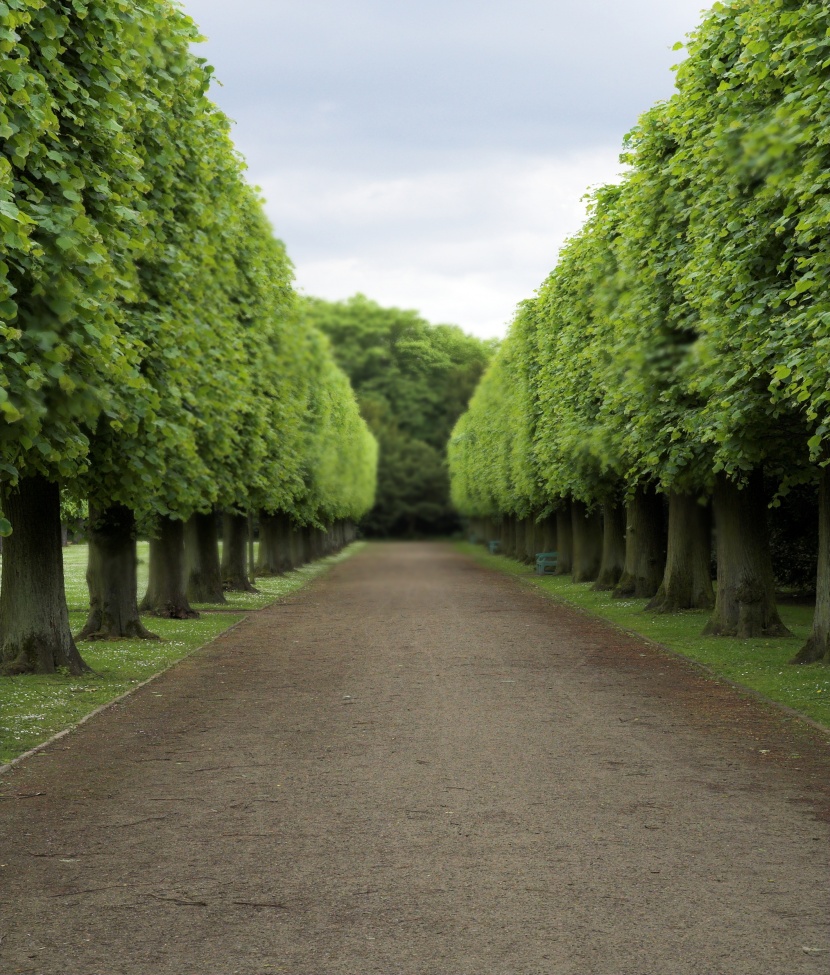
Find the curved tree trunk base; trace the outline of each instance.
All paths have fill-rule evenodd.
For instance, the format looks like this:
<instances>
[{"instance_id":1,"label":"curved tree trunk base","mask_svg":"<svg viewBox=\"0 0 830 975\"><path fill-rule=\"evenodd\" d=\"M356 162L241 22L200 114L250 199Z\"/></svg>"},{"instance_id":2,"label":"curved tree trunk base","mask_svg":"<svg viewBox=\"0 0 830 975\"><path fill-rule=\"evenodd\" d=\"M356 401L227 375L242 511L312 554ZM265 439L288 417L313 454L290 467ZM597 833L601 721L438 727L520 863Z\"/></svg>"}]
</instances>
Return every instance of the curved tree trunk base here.
<instances>
[{"instance_id":1,"label":"curved tree trunk base","mask_svg":"<svg viewBox=\"0 0 830 975\"><path fill-rule=\"evenodd\" d=\"M260 590L255 587L245 574L244 578L228 579L223 582L223 592L259 594Z\"/></svg>"},{"instance_id":2,"label":"curved tree trunk base","mask_svg":"<svg viewBox=\"0 0 830 975\"><path fill-rule=\"evenodd\" d=\"M140 620L133 620L129 622L122 628L115 626L107 627L100 614L95 614L95 618L90 618L80 632L73 637L77 641L90 641L144 640L159 641L161 637L147 629Z\"/></svg>"},{"instance_id":3,"label":"curved tree trunk base","mask_svg":"<svg viewBox=\"0 0 830 975\"><path fill-rule=\"evenodd\" d=\"M613 590L612 596L616 599L625 599L629 598L638 599L647 599L652 598L655 594L652 580L640 578L627 573L624 573Z\"/></svg>"},{"instance_id":4,"label":"curved tree trunk base","mask_svg":"<svg viewBox=\"0 0 830 975\"><path fill-rule=\"evenodd\" d=\"M199 618L199 612L187 606L183 606L180 604L165 604L154 608L142 607L142 610L151 616L157 618L182 620Z\"/></svg>"},{"instance_id":5,"label":"curved tree trunk base","mask_svg":"<svg viewBox=\"0 0 830 975\"><path fill-rule=\"evenodd\" d=\"M804 665L822 662L830 664L830 645L826 644L812 636L790 662L790 664L797 665Z\"/></svg>"},{"instance_id":6,"label":"curved tree trunk base","mask_svg":"<svg viewBox=\"0 0 830 975\"><path fill-rule=\"evenodd\" d=\"M54 650L51 641L39 640L29 640L19 646L17 655L0 663L0 676L13 677L36 673L56 673L63 667L53 667L49 669L42 664ZM69 656L65 665L66 672L73 676L94 673L92 669L80 656L75 649L75 653ZM36 666L36 662L40 662L41 666Z\"/></svg>"},{"instance_id":7,"label":"curved tree trunk base","mask_svg":"<svg viewBox=\"0 0 830 975\"><path fill-rule=\"evenodd\" d=\"M709 593L702 593L693 600L693 605L688 605L678 598L672 598L666 594L665 589L661 586L654 598L646 605L645 611L660 614L671 614L693 609L710 610L714 608L715 602L714 595Z\"/></svg>"},{"instance_id":8,"label":"curved tree trunk base","mask_svg":"<svg viewBox=\"0 0 830 975\"><path fill-rule=\"evenodd\" d=\"M723 636L741 639L792 637L792 633L780 620L772 621L766 626L761 626L751 621L746 621L735 626L731 626L712 619L703 630L703 636Z\"/></svg>"}]
</instances>

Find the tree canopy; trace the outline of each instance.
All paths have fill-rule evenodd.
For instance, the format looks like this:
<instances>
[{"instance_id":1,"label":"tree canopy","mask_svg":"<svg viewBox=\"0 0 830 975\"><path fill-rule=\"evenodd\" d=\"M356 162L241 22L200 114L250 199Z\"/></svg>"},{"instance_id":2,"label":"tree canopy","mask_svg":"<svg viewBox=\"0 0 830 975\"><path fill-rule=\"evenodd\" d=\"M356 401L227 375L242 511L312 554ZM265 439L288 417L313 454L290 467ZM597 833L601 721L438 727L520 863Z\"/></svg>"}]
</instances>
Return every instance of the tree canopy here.
<instances>
[{"instance_id":1,"label":"tree canopy","mask_svg":"<svg viewBox=\"0 0 830 975\"><path fill-rule=\"evenodd\" d=\"M379 441L378 491L376 504L362 522L363 529L371 535L393 535L448 532L456 525L456 515L449 497L449 483L444 454L446 442L458 416L464 410L490 356L493 346L466 334L456 326L429 324L415 312L383 307L359 294L344 302L329 302L314 298L304 299L306 319L330 337L335 357L350 378L357 395L362 415Z\"/></svg>"}]
</instances>

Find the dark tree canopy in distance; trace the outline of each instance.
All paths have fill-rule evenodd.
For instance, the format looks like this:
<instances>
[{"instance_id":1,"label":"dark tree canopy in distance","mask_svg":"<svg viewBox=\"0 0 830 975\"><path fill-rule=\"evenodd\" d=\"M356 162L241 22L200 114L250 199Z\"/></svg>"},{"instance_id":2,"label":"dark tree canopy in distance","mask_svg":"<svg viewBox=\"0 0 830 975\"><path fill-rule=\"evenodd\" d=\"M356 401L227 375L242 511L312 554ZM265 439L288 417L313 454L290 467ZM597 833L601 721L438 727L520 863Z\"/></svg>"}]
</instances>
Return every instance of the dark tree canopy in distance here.
<instances>
[{"instance_id":1,"label":"dark tree canopy in distance","mask_svg":"<svg viewBox=\"0 0 830 975\"><path fill-rule=\"evenodd\" d=\"M457 526L457 515L450 501L445 447L456 420L463 413L496 345L465 334L458 326L429 324L413 311L382 307L361 294L340 303L313 298L305 299L306 312L312 323L330 337L337 362L350 378L358 398L361 413L378 440L380 448L376 504L360 525L371 536L405 536L448 533Z\"/></svg>"}]
</instances>

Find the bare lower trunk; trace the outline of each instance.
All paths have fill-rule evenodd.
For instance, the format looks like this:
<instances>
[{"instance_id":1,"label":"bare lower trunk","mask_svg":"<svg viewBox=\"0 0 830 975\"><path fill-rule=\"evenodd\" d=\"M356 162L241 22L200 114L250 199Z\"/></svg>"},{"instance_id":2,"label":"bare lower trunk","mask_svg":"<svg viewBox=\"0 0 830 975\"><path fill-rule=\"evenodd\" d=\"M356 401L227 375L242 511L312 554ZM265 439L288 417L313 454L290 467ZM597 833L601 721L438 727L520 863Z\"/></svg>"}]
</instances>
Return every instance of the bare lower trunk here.
<instances>
[{"instance_id":1,"label":"bare lower trunk","mask_svg":"<svg viewBox=\"0 0 830 975\"><path fill-rule=\"evenodd\" d=\"M219 538L217 517L213 511L208 513L194 513L185 524L185 559L186 591L188 599L192 602L214 604L224 604L226 600L224 594L219 556Z\"/></svg>"},{"instance_id":2,"label":"bare lower trunk","mask_svg":"<svg viewBox=\"0 0 830 975\"><path fill-rule=\"evenodd\" d=\"M135 517L130 509L120 505L99 509L90 503L89 514L89 535L87 579L90 601L90 612L84 627L75 639L81 640L160 639L143 625L139 616L137 593L137 559Z\"/></svg>"},{"instance_id":3,"label":"bare lower trunk","mask_svg":"<svg viewBox=\"0 0 830 975\"><path fill-rule=\"evenodd\" d=\"M539 542L540 546L538 553L549 553L557 551L557 521L555 515L549 515L539 523Z\"/></svg>"},{"instance_id":4,"label":"bare lower trunk","mask_svg":"<svg viewBox=\"0 0 830 975\"><path fill-rule=\"evenodd\" d=\"M691 609L710 609L716 604L711 577L711 517L708 505L702 505L694 495L671 492L669 501L668 547L664 577L656 596L645 608L651 612L670 613Z\"/></svg>"},{"instance_id":5,"label":"bare lower trunk","mask_svg":"<svg viewBox=\"0 0 830 975\"><path fill-rule=\"evenodd\" d=\"M601 518L597 510L589 512L584 502L574 500L571 504L573 548L572 579L576 583L592 582L598 578L602 554L602 546L603 540Z\"/></svg>"},{"instance_id":6,"label":"bare lower trunk","mask_svg":"<svg viewBox=\"0 0 830 975\"><path fill-rule=\"evenodd\" d=\"M558 555L556 575L570 575L573 567L573 533L570 503L566 503L556 511L556 530L558 545Z\"/></svg>"},{"instance_id":7,"label":"bare lower trunk","mask_svg":"<svg viewBox=\"0 0 830 975\"><path fill-rule=\"evenodd\" d=\"M292 566L296 568L305 564L308 560L306 556L305 537L301 526L292 523L290 538L290 547Z\"/></svg>"},{"instance_id":8,"label":"bare lower trunk","mask_svg":"<svg viewBox=\"0 0 830 975\"><path fill-rule=\"evenodd\" d=\"M197 618L199 614L191 608L185 590L184 522L168 517L160 517L158 523L158 535L150 540L149 582L147 592L140 606L141 610L161 618L182 619Z\"/></svg>"},{"instance_id":9,"label":"bare lower trunk","mask_svg":"<svg viewBox=\"0 0 830 975\"><path fill-rule=\"evenodd\" d=\"M650 488L638 487L626 511L626 556L623 574L613 593L615 598L651 598L655 596L661 584L665 568L666 552L666 531L663 499Z\"/></svg>"},{"instance_id":10,"label":"bare lower trunk","mask_svg":"<svg viewBox=\"0 0 830 975\"><path fill-rule=\"evenodd\" d=\"M524 520L523 551L523 561L527 564L534 564L537 552L542 550L537 548L537 527L535 519L532 515Z\"/></svg>"},{"instance_id":11,"label":"bare lower trunk","mask_svg":"<svg viewBox=\"0 0 830 975\"><path fill-rule=\"evenodd\" d=\"M775 603L773 574L767 527L767 503L761 470L750 473L747 486L742 491L721 473L716 478L714 500L717 548L717 590L714 612L704 631L705 635L719 635L746 638L787 636L789 632L780 620Z\"/></svg>"},{"instance_id":12,"label":"bare lower trunk","mask_svg":"<svg viewBox=\"0 0 830 975\"><path fill-rule=\"evenodd\" d=\"M223 519L223 539L221 573L223 587L226 591L241 592L258 592L251 583L247 573L249 520L247 515L225 512Z\"/></svg>"},{"instance_id":13,"label":"bare lower trunk","mask_svg":"<svg viewBox=\"0 0 830 975\"><path fill-rule=\"evenodd\" d=\"M501 529L501 553L509 557L513 557L515 553L516 532L515 525L515 518L511 515L506 514L502 516Z\"/></svg>"},{"instance_id":14,"label":"bare lower trunk","mask_svg":"<svg viewBox=\"0 0 830 975\"><path fill-rule=\"evenodd\" d=\"M626 528L626 514L624 506L618 503L608 502L603 505L603 542L601 563L597 579L593 588L596 591L611 591L617 586L624 569L626 544L625 540Z\"/></svg>"},{"instance_id":15,"label":"bare lower trunk","mask_svg":"<svg viewBox=\"0 0 830 975\"><path fill-rule=\"evenodd\" d=\"M64 588L59 487L40 476L21 478L18 488L6 490L3 497L4 514L12 524L13 533L4 540L0 594L0 672L9 675L28 673L48 674L64 668L75 676L89 669L79 654L71 634Z\"/></svg>"},{"instance_id":16,"label":"bare lower trunk","mask_svg":"<svg viewBox=\"0 0 830 975\"><path fill-rule=\"evenodd\" d=\"M291 521L290 516L282 512L271 514L262 511L259 518L260 530L259 558L257 566L257 574L261 576L270 576L281 575L291 570L293 566L291 550Z\"/></svg>"},{"instance_id":17,"label":"bare lower trunk","mask_svg":"<svg viewBox=\"0 0 830 975\"><path fill-rule=\"evenodd\" d=\"M816 600L812 631L807 642L791 662L797 664L806 664L821 661L830 664L830 468L822 469L819 493L819 537Z\"/></svg>"},{"instance_id":18,"label":"bare lower trunk","mask_svg":"<svg viewBox=\"0 0 830 975\"><path fill-rule=\"evenodd\" d=\"M312 525L307 525L302 527L301 532L303 540L303 548L305 563L310 563L315 560L314 537L314 530Z\"/></svg>"}]
</instances>

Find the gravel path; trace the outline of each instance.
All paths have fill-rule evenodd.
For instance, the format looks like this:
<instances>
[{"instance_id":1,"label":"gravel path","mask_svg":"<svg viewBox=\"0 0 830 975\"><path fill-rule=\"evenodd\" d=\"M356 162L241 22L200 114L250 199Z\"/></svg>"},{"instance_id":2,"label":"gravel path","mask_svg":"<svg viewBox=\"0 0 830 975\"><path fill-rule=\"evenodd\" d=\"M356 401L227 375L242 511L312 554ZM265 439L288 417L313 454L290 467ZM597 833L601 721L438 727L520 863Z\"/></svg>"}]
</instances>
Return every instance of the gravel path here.
<instances>
[{"instance_id":1,"label":"gravel path","mask_svg":"<svg viewBox=\"0 0 830 975\"><path fill-rule=\"evenodd\" d=\"M232 633L0 779L0 971L69 975L340 975L486 975L548 973L579 975L795 975L830 972L829 757L828 739L635 639L547 600L510 578L490 572L442 544L372 545L284 604L253 615Z\"/></svg>"}]
</instances>

